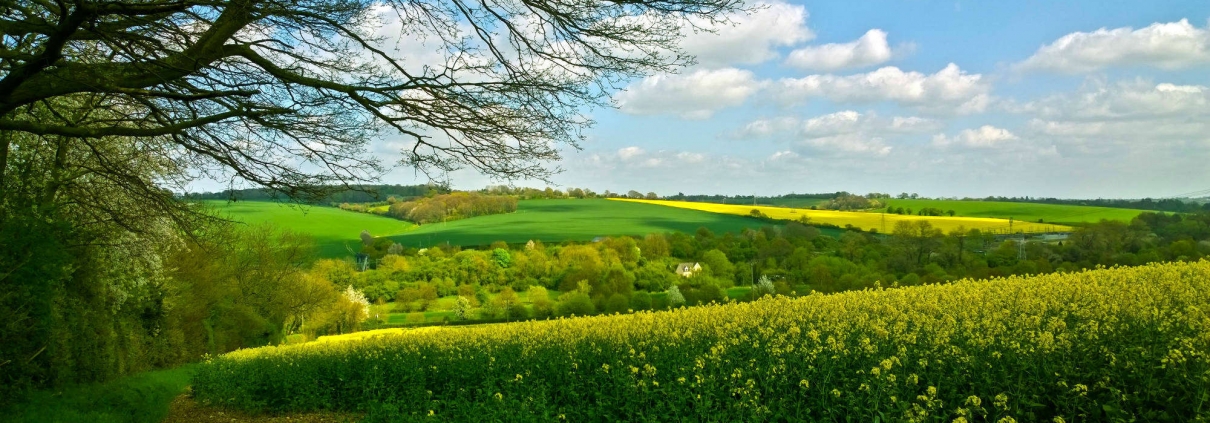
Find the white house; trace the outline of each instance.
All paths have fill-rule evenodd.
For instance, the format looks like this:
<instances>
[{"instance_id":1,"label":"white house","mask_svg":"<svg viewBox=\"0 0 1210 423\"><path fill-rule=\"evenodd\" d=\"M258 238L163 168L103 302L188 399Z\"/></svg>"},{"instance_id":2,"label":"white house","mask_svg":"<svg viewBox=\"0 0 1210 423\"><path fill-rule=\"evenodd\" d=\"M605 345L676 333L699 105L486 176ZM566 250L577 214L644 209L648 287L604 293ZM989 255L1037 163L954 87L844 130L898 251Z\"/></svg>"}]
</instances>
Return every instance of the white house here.
<instances>
[{"instance_id":1,"label":"white house","mask_svg":"<svg viewBox=\"0 0 1210 423\"><path fill-rule=\"evenodd\" d=\"M679 263L676 269L676 273L680 276L685 277L691 277L696 273L702 270L700 263L694 262Z\"/></svg>"}]
</instances>

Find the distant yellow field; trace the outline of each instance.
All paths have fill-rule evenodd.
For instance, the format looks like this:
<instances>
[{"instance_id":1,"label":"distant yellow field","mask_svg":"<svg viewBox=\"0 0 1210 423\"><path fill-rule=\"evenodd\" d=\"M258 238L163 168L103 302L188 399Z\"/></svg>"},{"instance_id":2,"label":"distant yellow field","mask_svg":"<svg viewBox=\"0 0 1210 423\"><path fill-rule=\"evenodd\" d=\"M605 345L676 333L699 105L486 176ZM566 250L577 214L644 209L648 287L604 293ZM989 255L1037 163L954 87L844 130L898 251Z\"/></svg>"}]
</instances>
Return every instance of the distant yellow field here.
<instances>
[{"instance_id":1,"label":"distant yellow field","mask_svg":"<svg viewBox=\"0 0 1210 423\"><path fill-rule=\"evenodd\" d=\"M371 330L339 335L320 336L314 341L319 343L330 342L342 342L367 339L370 338L408 334L417 334L433 332L443 328L438 327L422 327L418 328L392 328Z\"/></svg>"},{"instance_id":2,"label":"distant yellow field","mask_svg":"<svg viewBox=\"0 0 1210 423\"><path fill-rule=\"evenodd\" d=\"M749 215L753 208L774 219L797 220L802 216L807 216L812 223L829 224L842 227L849 225L865 230L876 229L883 233L892 231L897 221L905 220L927 220L935 227L948 232L960 227L998 232L1009 232L1010 222L1004 219L968 217L898 215L875 213L801 209L777 207L722 204L676 201L627 199L612 199L618 201L628 201L726 214L741 215ZM1012 233L1024 231L1028 233L1072 230L1067 226L1016 221L1011 224Z\"/></svg>"}]
</instances>

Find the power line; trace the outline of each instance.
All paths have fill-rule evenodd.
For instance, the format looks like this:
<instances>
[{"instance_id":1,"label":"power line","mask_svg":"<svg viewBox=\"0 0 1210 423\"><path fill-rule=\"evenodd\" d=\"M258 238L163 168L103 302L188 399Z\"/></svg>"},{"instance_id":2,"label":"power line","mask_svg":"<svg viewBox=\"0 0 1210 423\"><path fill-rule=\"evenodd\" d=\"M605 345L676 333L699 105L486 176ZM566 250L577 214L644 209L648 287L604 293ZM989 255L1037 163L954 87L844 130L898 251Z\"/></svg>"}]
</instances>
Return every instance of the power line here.
<instances>
[{"instance_id":1,"label":"power line","mask_svg":"<svg viewBox=\"0 0 1210 423\"><path fill-rule=\"evenodd\" d=\"M1161 199L1194 198L1193 197L1205 196L1210 195L1210 188L1186 193L1184 193L1169 197L1165 197Z\"/></svg>"}]
</instances>

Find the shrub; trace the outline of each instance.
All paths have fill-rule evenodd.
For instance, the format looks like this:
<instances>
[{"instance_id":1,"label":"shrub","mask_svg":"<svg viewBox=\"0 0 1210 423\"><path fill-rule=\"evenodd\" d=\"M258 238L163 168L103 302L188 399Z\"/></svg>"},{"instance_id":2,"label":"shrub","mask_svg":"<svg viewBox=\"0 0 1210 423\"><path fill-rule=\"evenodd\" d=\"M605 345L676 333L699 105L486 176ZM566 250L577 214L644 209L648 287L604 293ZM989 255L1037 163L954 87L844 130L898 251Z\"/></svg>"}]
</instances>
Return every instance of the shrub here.
<instances>
[{"instance_id":1,"label":"shrub","mask_svg":"<svg viewBox=\"0 0 1210 423\"><path fill-rule=\"evenodd\" d=\"M632 294L630 301L630 308L636 311L649 310L652 308L652 300L650 294L645 291L637 291Z\"/></svg>"},{"instance_id":2,"label":"shrub","mask_svg":"<svg viewBox=\"0 0 1210 423\"><path fill-rule=\"evenodd\" d=\"M604 309L605 313L625 313L628 311L630 302L628 297L622 294L612 294L605 303Z\"/></svg>"},{"instance_id":3,"label":"shrub","mask_svg":"<svg viewBox=\"0 0 1210 423\"><path fill-rule=\"evenodd\" d=\"M570 292L559 302L558 307L559 314L564 316L575 315L581 316L590 315L595 313L595 307L588 294L580 292Z\"/></svg>"}]
</instances>

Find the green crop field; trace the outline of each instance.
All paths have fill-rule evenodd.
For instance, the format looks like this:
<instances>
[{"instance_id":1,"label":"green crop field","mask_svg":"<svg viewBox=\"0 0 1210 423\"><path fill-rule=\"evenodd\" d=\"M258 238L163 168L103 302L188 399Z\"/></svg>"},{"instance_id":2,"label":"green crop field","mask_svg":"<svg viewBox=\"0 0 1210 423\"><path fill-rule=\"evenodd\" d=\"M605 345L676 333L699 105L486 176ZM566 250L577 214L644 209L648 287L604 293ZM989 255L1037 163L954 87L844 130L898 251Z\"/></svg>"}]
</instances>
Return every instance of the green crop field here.
<instances>
[{"instance_id":1,"label":"green crop field","mask_svg":"<svg viewBox=\"0 0 1210 423\"><path fill-rule=\"evenodd\" d=\"M319 254L323 257L337 257L349 255L347 245L355 250L360 248L359 234L363 230L368 230L373 236L385 236L399 234L414 226L410 223L385 217L342 210L337 208L320 206L298 206L273 202L243 201L239 202L207 201L207 205L214 208L220 215L236 221L252 224L267 222L284 229L310 234L315 238L319 248Z\"/></svg>"},{"instance_id":2,"label":"green crop field","mask_svg":"<svg viewBox=\"0 0 1210 423\"><path fill-rule=\"evenodd\" d=\"M1129 221L1145 210L1085 206L1030 203L978 201L912 199L891 199L883 201L893 207L917 210L928 207L934 207L945 211L954 210L957 216L996 218L1005 219L1012 218L1019 221L1036 222L1041 219L1046 223L1070 225L1097 222L1103 219L1108 220Z\"/></svg>"},{"instance_id":3,"label":"green crop field","mask_svg":"<svg viewBox=\"0 0 1210 423\"><path fill-rule=\"evenodd\" d=\"M745 228L756 228L766 224L751 218L645 204L597 199L570 199L566 200L527 200L519 202L517 213L484 216L438 224L422 225L401 235L391 236L394 240L410 247L426 247L447 242L454 245L468 246L485 245L497 241L512 243L524 243L531 239L546 242L587 241L599 236L626 235L642 235L650 233L677 232L691 233L701 227L706 227L717 233L730 232L737 233ZM830 235L836 232L824 230Z\"/></svg>"}]
</instances>

